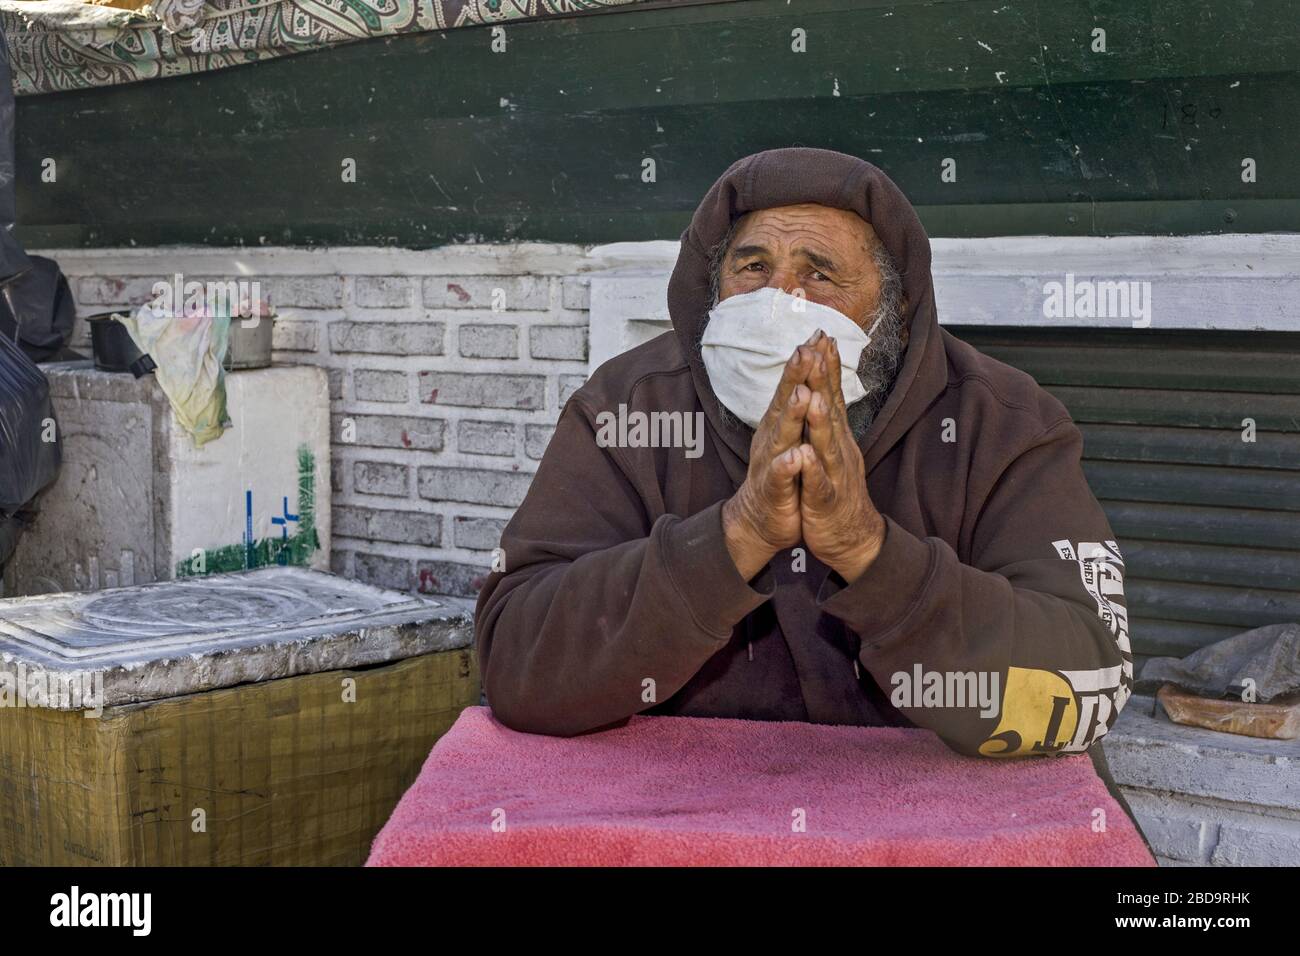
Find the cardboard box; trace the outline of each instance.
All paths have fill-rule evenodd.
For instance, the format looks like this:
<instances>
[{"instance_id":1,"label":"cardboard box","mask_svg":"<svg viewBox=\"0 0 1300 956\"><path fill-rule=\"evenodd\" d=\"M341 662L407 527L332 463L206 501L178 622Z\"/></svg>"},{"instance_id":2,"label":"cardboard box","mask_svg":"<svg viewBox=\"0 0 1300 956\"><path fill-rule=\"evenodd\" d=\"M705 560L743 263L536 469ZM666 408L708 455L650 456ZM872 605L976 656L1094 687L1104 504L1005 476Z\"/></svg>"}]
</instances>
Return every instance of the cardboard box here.
<instances>
[{"instance_id":1,"label":"cardboard box","mask_svg":"<svg viewBox=\"0 0 1300 956\"><path fill-rule=\"evenodd\" d=\"M468 614L448 604L301 569L282 568L102 591L0 600L0 865L357 865L441 734L480 696Z\"/></svg>"},{"instance_id":2,"label":"cardboard box","mask_svg":"<svg viewBox=\"0 0 1300 956\"><path fill-rule=\"evenodd\" d=\"M437 741L464 708L479 703L477 672L468 649L432 653L373 669L328 671L151 702L106 708L99 719L40 707L0 710L0 865L362 865L371 843Z\"/></svg>"}]
</instances>

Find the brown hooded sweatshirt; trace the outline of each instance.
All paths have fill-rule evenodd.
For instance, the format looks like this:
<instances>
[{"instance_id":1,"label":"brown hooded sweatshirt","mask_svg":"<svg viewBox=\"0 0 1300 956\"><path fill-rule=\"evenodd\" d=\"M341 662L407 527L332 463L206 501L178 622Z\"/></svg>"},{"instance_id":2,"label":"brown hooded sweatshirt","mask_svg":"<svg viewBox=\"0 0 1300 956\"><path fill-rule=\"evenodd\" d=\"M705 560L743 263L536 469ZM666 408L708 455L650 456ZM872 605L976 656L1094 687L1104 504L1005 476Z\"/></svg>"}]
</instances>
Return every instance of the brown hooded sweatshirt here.
<instances>
[{"instance_id":1,"label":"brown hooded sweatshirt","mask_svg":"<svg viewBox=\"0 0 1300 956\"><path fill-rule=\"evenodd\" d=\"M959 752L991 756L1084 751L1110 728L1132 689L1132 663L1122 585L1123 564L1111 530L1080 469L1082 437L1062 405L1026 376L952 337L937 324L929 240L908 200L877 167L833 151L794 147L753 154L733 164L705 195L685 233L667 294L674 330L605 363L567 403L525 500L502 535L504 569L490 576L479 596L476 625L480 665L489 705L503 724L525 732L568 736L610 725L637 713L928 727ZM780 552L752 582L741 579L724 542L720 507L744 481L751 431L723 419L695 344L710 311L709 255L734 219L750 210L811 202L855 211L871 224L903 275L910 335L897 382L862 442L870 496L887 523L883 548L871 568L850 585L803 548ZM704 413L703 454L690 458L682 447L605 447L597 439L601 413L624 411Z\"/></svg>"}]
</instances>

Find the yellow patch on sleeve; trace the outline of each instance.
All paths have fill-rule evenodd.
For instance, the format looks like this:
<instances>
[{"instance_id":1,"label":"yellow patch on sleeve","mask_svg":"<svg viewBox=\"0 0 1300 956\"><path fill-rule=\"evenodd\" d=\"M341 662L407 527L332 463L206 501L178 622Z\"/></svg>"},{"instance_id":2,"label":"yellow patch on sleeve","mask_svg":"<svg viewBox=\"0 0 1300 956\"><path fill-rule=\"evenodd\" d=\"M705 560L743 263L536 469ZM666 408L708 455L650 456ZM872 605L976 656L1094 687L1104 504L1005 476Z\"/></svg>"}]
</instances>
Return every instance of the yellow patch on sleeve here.
<instances>
[{"instance_id":1,"label":"yellow patch on sleeve","mask_svg":"<svg viewBox=\"0 0 1300 956\"><path fill-rule=\"evenodd\" d=\"M978 749L981 756L1006 757L1058 752L1074 738L1079 716L1079 710L1074 691L1062 676L1052 671L1009 667L1002 702L999 722L993 733Z\"/></svg>"}]
</instances>

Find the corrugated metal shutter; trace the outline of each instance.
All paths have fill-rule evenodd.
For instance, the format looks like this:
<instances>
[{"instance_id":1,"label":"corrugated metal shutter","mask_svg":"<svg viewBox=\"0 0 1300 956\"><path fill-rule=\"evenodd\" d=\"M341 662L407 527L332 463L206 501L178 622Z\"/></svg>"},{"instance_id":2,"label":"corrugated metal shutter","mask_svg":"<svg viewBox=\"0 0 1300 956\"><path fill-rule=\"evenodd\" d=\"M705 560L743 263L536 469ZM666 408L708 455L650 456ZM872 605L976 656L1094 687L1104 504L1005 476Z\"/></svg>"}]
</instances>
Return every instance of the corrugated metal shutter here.
<instances>
[{"instance_id":1,"label":"corrugated metal shutter","mask_svg":"<svg viewBox=\"0 0 1300 956\"><path fill-rule=\"evenodd\" d=\"M962 327L949 330L987 354L1027 372L1067 406L1085 436L1084 469L1113 526L1126 561L1126 584L1135 654L1183 656L1198 647L1262 624L1300 620L1300 333L1230 332L1173 332L1148 330L1018 329ZM1243 441L1245 418L1255 420L1255 442Z\"/></svg>"}]
</instances>

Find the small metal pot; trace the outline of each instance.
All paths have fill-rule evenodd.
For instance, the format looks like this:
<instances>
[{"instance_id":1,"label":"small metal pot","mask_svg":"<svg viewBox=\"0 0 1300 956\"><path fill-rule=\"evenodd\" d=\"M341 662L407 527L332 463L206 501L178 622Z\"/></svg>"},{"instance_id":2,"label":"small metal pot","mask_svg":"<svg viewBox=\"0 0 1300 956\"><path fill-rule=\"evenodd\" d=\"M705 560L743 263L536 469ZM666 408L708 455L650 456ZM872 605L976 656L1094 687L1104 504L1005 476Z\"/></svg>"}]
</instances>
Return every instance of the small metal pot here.
<instances>
[{"instance_id":1,"label":"small metal pot","mask_svg":"<svg viewBox=\"0 0 1300 956\"><path fill-rule=\"evenodd\" d=\"M115 313L107 312L88 316L87 320L91 332L92 350L95 368L103 371L116 372L131 372L137 379L156 369L156 364L148 354L141 352L132 339L125 326L115 319Z\"/></svg>"},{"instance_id":2,"label":"small metal pot","mask_svg":"<svg viewBox=\"0 0 1300 956\"><path fill-rule=\"evenodd\" d=\"M250 369L267 367L272 364L272 345L274 316L266 315L258 318L255 324L249 319L231 318L229 339L224 367L228 370Z\"/></svg>"}]
</instances>

